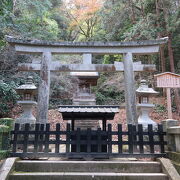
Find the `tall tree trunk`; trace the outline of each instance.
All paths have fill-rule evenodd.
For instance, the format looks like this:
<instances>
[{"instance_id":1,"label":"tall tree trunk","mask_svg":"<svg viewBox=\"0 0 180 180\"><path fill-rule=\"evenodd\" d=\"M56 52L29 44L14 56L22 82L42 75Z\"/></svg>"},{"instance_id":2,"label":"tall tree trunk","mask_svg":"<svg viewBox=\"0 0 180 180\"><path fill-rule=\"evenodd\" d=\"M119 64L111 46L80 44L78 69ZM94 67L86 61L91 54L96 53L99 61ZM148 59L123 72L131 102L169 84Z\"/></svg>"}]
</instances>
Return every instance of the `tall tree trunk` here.
<instances>
[{"instance_id":1,"label":"tall tree trunk","mask_svg":"<svg viewBox=\"0 0 180 180\"><path fill-rule=\"evenodd\" d=\"M16 4L17 0L13 0L13 14L15 12Z\"/></svg>"},{"instance_id":2,"label":"tall tree trunk","mask_svg":"<svg viewBox=\"0 0 180 180\"><path fill-rule=\"evenodd\" d=\"M171 72L175 73L174 59L172 45L172 35L170 32L168 36L169 37L168 44L168 51L170 62L170 68ZM175 102L177 109L179 115L180 113L180 98L179 91L178 89L174 89L175 97Z\"/></svg>"},{"instance_id":3,"label":"tall tree trunk","mask_svg":"<svg viewBox=\"0 0 180 180\"><path fill-rule=\"evenodd\" d=\"M163 12L164 18L166 25L166 34L167 34L169 38L168 43L168 51L170 64L170 68L171 72L175 73L175 70L174 59L172 45L172 34L173 33L169 32L168 25L168 9L165 5L164 1L162 0L161 1L161 3L163 8ZM175 98L175 102L177 109L179 116L180 114L180 98L179 91L178 89L174 89Z\"/></svg>"},{"instance_id":4,"label":"tall tree trunk","mask_svg":"<svg viewBox=\"0 0 180 180\"><path fill-rule=\"evenodd\" d=\"M144 6L143 1L141 0L140 4L141 2L141 12L143 19L145 17Z\"/></svg>"},{"instance_id":5,"label":"tall tree trunk","mask_svg":"<svg viewBox=\"0 0 180 180\"><path fill-rule=\"evenodd\" d=\"M166 65L164 64L166 64L165 60L164 51L164 47L162 47L164 46L160 47L160 54L161 64L161 68L162 72L165 72L166 70Z\"/></svg>"},{"instance_id":6,"label":"tall tree trunk","mask_svg":"<svg viewBox=\"0 0 180 180\"><path fill-rule=\"evenodd\" d=\"M172 35L169 31L168 36L169 37L168 44L168 51L170 63L170 68L171 72L175 73L174 59L172 45Z\"/></svg>"},{"instance_id":7,"label":"tall tree trunk","mask_svg":"<svg viewBox=\"0 0 180 180\"><path fill-rule=\"evenodd\" d=\"M133 0L129 0L128 3L129 1L129 5L131 12L131 20L133 24L135 24L135 20L136 22L135 18L136 20L135 15L133 3Z\"/></svg>"},{"instance_id":8,"label":"tall tree trunk","mask_svg":"<svg viewBox=\"0 0 180 180\"><path fill-rule=\"evenodd\" d=\"M162 47L164 46L160 47L160 55L161 67L161 71L164 72L166 71L165 64L164 48L165 47ZM157 28L160 28L160 4L159 0L154 1L156 2L156 16L157 18L156 17L157 23ZM157 37L159 38L163 37L162 36L160 32L158 30Z\"/></svg>"}]
</instances>

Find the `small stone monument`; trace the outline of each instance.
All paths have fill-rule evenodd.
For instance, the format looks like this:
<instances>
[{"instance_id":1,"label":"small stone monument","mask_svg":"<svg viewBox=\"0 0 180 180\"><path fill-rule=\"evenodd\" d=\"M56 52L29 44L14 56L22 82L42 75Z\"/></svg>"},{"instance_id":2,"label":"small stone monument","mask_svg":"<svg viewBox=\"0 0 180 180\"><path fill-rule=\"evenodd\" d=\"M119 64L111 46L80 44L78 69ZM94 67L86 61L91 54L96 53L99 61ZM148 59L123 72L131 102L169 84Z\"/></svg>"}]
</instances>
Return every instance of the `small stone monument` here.
<instances>
[{"instance_id":1,"label":"small stone monument","mask_svg":"<svg viewBox=\"0 0 180 180\"><path fill-rule=\"evenodd\" d=\"M149 116L149 114L150 110L155 106L149 102L149 97L153 96L158 94L158 92L153 89L148 87L146 80L141 80L141 82L140 86L136 91L137 96L139 101L139 104L137 106L140 112L140 115L138 119L138 124L142 124L145 129L147 128L148 124L151 124L155 126L157 125Z\"/></svg>"},{"instance_id":2,"label":"small stone monument","mask_svg":"<svg viewBox=\"0 0 180 180\"><path fill-rule=\"evenodd\" d=\"M100 75L96 72L71 72L71 76L76 77L79 79L79 84L78 82L77 88L74 94L73 95L73 105L96 105L96 98L94 93L92 92L91 91L91 87L96 86L97 86L97 83L99 76Z\"/></svg>"},{"instance_id":3,"label":"small stone monument","mask_svg":"<svg viewBox=\"0 0 180 180\"><path fill-rule=\"evenodd\" d=\"M71 72L71 76L77 77L79 80L79 84L78 82L77 88L73 96L73 105L75 105L81 107L85 107L92 106L92 107L96 106L96 97L94 93L92 92L91 91L91 87L97 85L97 81L99 77L99 74L96 72ZM83 130L88 128L95 129L99 128L99 120L97 119L92 120L91 118L87 116L86 118L82 120L78 120L74 121L74 125L75 129L80 128Z\"/></svg>"},{"instance_id":4,"label":"small stone monument","mask_svg":"<svg viewBox=\"0 0 180 180\"><path fill-rule=\"evenodd\" d=\"M33 80L33 79L30 75L27 79L27 80L26 84L20 86L16 89L18 93L18 94L22 96L22 99L19 101L17 103L22 106L23 111L22 115L18 118L16 119L16 123L24 124L27 123L34 124L36 123L36 119L33 115L32 112L33 106L37 104L34 100L34 97L37 93L37 87L34 85Z\"/></svg>"}]
</instances>

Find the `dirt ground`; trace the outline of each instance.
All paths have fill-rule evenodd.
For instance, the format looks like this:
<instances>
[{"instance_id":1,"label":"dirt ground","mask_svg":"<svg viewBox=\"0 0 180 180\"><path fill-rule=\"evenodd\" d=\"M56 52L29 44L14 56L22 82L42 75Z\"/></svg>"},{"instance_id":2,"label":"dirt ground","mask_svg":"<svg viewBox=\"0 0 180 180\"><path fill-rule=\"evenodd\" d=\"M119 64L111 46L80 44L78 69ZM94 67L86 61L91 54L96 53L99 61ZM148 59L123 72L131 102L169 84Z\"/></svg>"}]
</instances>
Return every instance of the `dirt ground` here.
<instances>
[{"instance_id":1,"label":"dirt ground","mask_svg":"<svg viewBox=\"0 0 180 180\"><path fill-rule=\"evenodd\" d=\"M57 110L59 109L53 109L49 110L49 122L54 130L55 126L55 124L59 123L61 124L61 128L64 129L66 128L67 121L63 121L61 113ZM108 121L107 120L107 124L112 124L112 129L115 130L117 129L117 124L122 124L124 130L125 128L126 130L126 113L125 109L120 109L118 114L117 112L116 116L115 114L114 120ZM161 123L161 121L166 119L168 118L166 109L165 111L158 111L154 109L150 114L151 119L158 123ZM152 98L151 101L155 104L159 104L164 107L166 107L166 102L165 98L161 97L163 98ZM12 116L14 118L20 117L19 116L22 111L20 107L18 105L14 110ZM180 123L180 117L177 113L173 113L173 119L179 120ZM34 114L36 117L36 109L34 109Z\"/></svg>"}]
</instances>

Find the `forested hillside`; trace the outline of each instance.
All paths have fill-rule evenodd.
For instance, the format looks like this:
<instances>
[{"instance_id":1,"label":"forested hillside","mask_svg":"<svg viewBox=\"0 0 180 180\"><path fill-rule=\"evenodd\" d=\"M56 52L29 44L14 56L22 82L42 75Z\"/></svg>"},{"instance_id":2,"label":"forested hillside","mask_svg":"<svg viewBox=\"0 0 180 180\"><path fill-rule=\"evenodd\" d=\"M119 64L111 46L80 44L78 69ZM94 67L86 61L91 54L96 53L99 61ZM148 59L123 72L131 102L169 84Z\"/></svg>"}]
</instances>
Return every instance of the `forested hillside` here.
<instances>
[{"instance_id":1,"label":"forested hillside","mask_svg":"<svg viewBox=\"0 0 180 180\"><path fill-rule=\"evenodd\" d=\"M123 41L156 39L163 37L169 37L168 43L165 47L161 47L159 55L143 56L135 56L134 61L140 60L144 63L155 63L159 72L172 71L170 72L180 73L180 0L102 0L31 0L1 0L0 3L0 90L0 117L7 116L14 105L18 97L13 88L25 82L25 78L27 77L27 73L18 72L17 67L18 62L30 62L33 60L39 60L38 56L34 57L25 55L19 55L15 53L14 49L7 44L5 40L6 35L22 38L39 39L57 41ZM92 89L96 92L98 104L119 104L124 101L123 76L117 73L109 74L102 73L97 86ZM68 73L52 74L51 93L51 101L50 106L53 107L58 104L64 103L65 104L70 103L69 99L71 98L76 80L71 78ZM122 61L122 56L93 56L93 63L102 63L107 64L116 61ZM54 59L68 63L72 62L75 63L83 61L80 56L55 56ZM135 73L137 85L140 79L146 78L151 86L154 86L153 73ZM177 89L171 92L174 99L173 110L180 113L180 96ZM39 80L39 75L35 73L28 73L33 76L37 87ZM156 106L163 110L163 105Z\"/></svg>"}]
</instances>

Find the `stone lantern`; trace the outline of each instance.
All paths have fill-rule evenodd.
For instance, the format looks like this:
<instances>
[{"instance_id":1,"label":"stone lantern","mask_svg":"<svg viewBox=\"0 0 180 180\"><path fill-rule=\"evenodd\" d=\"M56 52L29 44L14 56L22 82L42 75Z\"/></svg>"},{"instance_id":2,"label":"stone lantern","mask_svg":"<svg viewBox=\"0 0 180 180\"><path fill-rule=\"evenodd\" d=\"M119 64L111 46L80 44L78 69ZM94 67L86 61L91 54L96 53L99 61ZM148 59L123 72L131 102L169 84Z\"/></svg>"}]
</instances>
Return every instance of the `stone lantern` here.
<instances>
[{"instance_id":1,"label":"stone lantern","mask_svg":"<svg viewBox=\"0 0 180 180\"><path fill-rule=\"evenodd\" d=\"M153 89L148 87L146 80L141 80L141 82L140 87L136 90L137 98L138 96L138 101L139 101L137 106L140 112L140 114L138 118L138 124L142 124L144 128L147 128L148 124L152 124L154 126L158 125L149 117L149 113L152 109L155 106L149 102L149 98L158 94L158 92Z\"/></svg>"},{"instance_id":2,"label":"stone lantern","mask_svg":"<svg viewBox=\"0 0 180 180\"><path fill-rule=\"evenodd\" d=\"M26 84L20 86L16 89L18 93L18 94L22 96L22 99L20 101L16 102L21 105L23 110L23 114L18 118L16 119L16 123L24 124L27 123L34 124L36 123L36 119L33 115L32 112L33 106L37 104L34 100L34 97L37 93L37 87L34 85L33 80L33 79L30 75L27 79L27 80Z\"/></svg>"}]
</instances>

